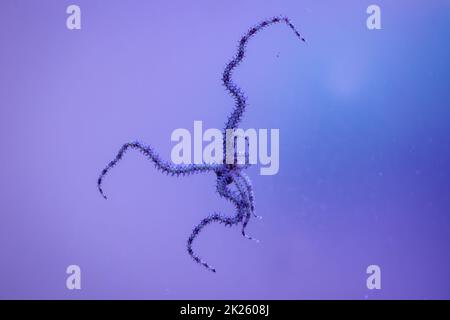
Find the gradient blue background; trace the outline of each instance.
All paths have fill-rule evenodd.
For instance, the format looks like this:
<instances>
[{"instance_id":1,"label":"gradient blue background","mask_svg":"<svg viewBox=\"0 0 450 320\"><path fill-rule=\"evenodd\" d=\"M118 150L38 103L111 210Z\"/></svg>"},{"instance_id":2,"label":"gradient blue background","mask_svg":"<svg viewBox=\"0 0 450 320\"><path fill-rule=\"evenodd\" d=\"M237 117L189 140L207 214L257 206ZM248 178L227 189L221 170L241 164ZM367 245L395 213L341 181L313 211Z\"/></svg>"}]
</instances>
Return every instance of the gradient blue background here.
<instances>
[{"instance_id":1,"label":"gradient blue background","mask_svg":"<svg viewBox=\"0 0 450 320\"><path fill-rule=\"evenodd\" d=\"M33 1L1 0L0 11L0 298L296 299L317 298L357 299L450 298L450 187L450 73L450 1L442 1L164 1ZM207 227L196 243L196 251L219 270L215 275L191 261L184 246L193 226L213 210L231 214L233 208L214 193L214 175L200 175L180 179L165 177L137 153L132 153L105 179L106 202L98 193L95 182L102 168L111 160L122 143L136 139L151 144L168 160L171 154L170 132L177 128L192 128L194 120L203 120L205 128L221 128L233 104L219 82L223 68L234 53L238 39L251 26L263 18L286 13L310 42L302 45L285 26L278 25L259 34L249 45L247 58L234 77L248 94L250 105L242 127L279 128L281 137L280 172L274 176L260 176L257 166L249 171L255 190L257 211L264 219L250 221L249 233L262 241L259 245L242 237L238 228L227 229L218 225ZM82 269L82 291L66 290L66 266L77 263ZM66 30L66 7L74 2L82 9L82 31ZM369 31L366 27L366 6L375 3L382 9L382 31ZM382 291L371 291L366 288L366 268L373 263L382 268Z\"/></svg>"}]
</instances>

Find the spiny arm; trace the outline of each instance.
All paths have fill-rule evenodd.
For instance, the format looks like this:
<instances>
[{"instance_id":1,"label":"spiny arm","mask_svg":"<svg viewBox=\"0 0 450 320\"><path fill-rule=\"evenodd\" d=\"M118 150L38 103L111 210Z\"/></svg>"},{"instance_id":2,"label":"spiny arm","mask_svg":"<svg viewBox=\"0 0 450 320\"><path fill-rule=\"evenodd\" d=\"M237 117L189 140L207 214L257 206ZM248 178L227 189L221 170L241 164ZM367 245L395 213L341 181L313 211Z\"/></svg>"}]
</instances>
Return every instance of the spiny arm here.
<instances>
[{"instance_id":1,"label":"spiny arm","mask_svg":"<svg viewBox=\"0 0 450 320\"><path fill-rule=\"evenodd\" d=\"M245 56L246 46L249 40L257 33L268 26L279 23L285 23L289 28L293 30L295 34L301 41L306 42L305 38L301 35L287 17L273 17L273 18L265 20L249 30L241 39L239 43L237 53L227 65L223 73L222 80L224 85L229 93L231 94L235 101L235 108L227 120L224 130L224 134L227 129L235 129L241 120L242 116L247 104L246 102L246 98L242 90L233 83L232 78L232 74L234 70L241 62Z\"/></svg>"},{"instance_id":2,"label":"spiny arm","mask_svg":"<svg viewBox=\"0 0 450 320\"><path fill-rule=\"evenodd\" d=\"M189 255L198 263L202 265L212 272L216 272L215 268L202 259L196 254L192 248L193 243L204 227L214 222L217 222L226 226L230 226L239 223L239 220L237 216L233 217L226 217L215 213L205 218L193 229L192 233L188 239L187 244L187 250Z\"/></svg>"},{"instance_id":3,"label":"spiny arm","mask_svg":"<svg viewBox=\"0 0 450 320\"><path fill-rule=\"evenodd\" d=\"M151 161L155 164L156 169L164 173L178 176L180 175L184 176L203 172L216 170L217 165L209 164L199 164L179 165L175 165L161 159L157 153L149 146L145 146L138 142L132 142L130 143L125 143L121 148L116 156L102 171L97 183L99 191L104 198L107 198L103 191L102 187L102 183L104 178L111 169L121 160L128 149L135 149L139 151Z\"/></svg>"}]
</instances>

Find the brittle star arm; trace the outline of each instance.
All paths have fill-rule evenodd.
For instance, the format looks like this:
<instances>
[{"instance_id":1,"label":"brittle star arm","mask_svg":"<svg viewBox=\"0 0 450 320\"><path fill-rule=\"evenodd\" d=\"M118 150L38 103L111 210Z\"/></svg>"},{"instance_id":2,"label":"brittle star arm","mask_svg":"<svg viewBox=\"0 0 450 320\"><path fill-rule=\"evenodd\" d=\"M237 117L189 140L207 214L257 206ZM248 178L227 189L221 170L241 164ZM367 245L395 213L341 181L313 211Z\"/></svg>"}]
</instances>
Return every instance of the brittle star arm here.
<instances>
[{"instance_id":1,"label":"brittle star arm","mask_svg":"<svg viewBox=\"0 0 450 320\"><path fill-rule=\"evenodd\" d=\"M248 193L246 185L243 178L242 179L241 173L236 173L234 182L239 192L242 196L243 204L238 210L244 211L243 212L244 217L243 221L242 230L241 232L243 236L249 239L258 242L260 241L246 234L245 230L247 226L253 211L249 193Z\"/></svg>"},{"instance_id":2,"label":"brittle star arm","mask_svg":"<svg viewBox=\"0 0 450 320\"><path fill-rule=\"evenodd\" d=\"M223 84L227 90L235 100L235 106L225 125L223 134L225 135L227 129L235 129L241 121L244 112L247 105L245 96L243 92L232 80L232 74L235 68L241 63L245 56L246 46L249 40L257 33L268 26L279 23L285 23L289 28L293 30L295 34L301 41L306 42L305 38L301 35L287 17L275 17L263 21L248 31L240 40L236 54L227 65L223 73L222 80Z\"/></svg>"},{"instance_id":3,"label":"brittle star arm","mask_svg":"<svg viewBox=\"0 0 450 320\"><path fill-rule=\"evenodd\" d=\"M255 208L254 193L252 184L250 179L247 174L241 171L240 174L247 189L247 191L249 199L251 205L251 209L253 216L257 218L261 219L263 218L255 213Z\"/></svg>"},{"instance_id":4,"label":"brittle star arm","mask_svg":"<svg viewBox=\"0 0 450 320\"><path fill-rule=\"evenodd\" d=\"M120 149L116 156L102 171L97 181L98 189L101 194L105 199L107 198L102 188L102 183L104 178L113 167L121 160L128 149L135 149L139 151L150 160L153 162L157 170L159 170L164 173L174 175L181 176L210 171L213 171L217 169L217 165L211 164L201 164L179 165L175 165L161 159L158 154L154 151L152 147L143 145L139 142L132 142L130 143L125 143Z\"/></svg>"},{"instance_id":5,"label":"brittle star arm","mask_svg":"<svg viewBox=\"0 0 450 320\"><path fill-rule=\"evenodd\" d=\"M225 225L225 226L229 226L234 225L240 223L239 218L237 215L233 217L226 217L216 213L205 218L193 229L192 233L188 239L187 244L187 250L190 256L198 263L202 265L212 272L216 272L215 268L213 267L205 261L200 258L197 254L195 254L192 248L192 245L194 241L204 227L213 222L218 222Z\"/></svg>"},{"instance_id":6,"label":"brittle star arm","mask_svg":"<svg viewBox=\"0 0 450 320\"><path fill-rule=\"evenodd\" d=\"M187 242L187 250L190 256L198 263L202 265L212 272L216 272L215 268L199 257L192 249L192 244L203 228L207 225L213 222L218 222L227 226L237 225L244 219L244 213L248 211L248 199L245 199L246 195L244 190L235 179L237 176L233 174L233 182L238 190L238 192L232 191L224 176L219 176L217 182L217 190L220 195L227 199L235 205L237 212L236 216L228 217L218 214L211 215L201 221L193 230ZM243 231L244 236L250 239L254 239L246 235Z\"/></svg>"}]
</instances>

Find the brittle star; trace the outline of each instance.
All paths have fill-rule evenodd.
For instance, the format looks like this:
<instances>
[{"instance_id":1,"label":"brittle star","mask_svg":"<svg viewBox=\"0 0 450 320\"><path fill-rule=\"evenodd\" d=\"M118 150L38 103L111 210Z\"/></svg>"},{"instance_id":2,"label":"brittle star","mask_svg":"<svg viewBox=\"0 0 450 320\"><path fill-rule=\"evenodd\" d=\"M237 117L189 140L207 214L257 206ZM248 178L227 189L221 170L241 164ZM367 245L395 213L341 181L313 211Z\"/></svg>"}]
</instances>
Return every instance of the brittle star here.
<instances>
[{"instance_id":1,"label":"brittle star","mask_svg":"<svg viewBox=\"0 0 450 320\"><path fill-rule=\"evenodd\" d=\"M202 259L193 251L192 246L194 241L204 227L213 222L217 222L229 226L242 224L241 232L244 237L258 241L246 234L246 228L252 215L258 217L255 212L253 188L250 179L242 170L248 167L248 153L245 154L246 160L243 165L236 161L237 152L234 148L234 160L230 163L226 161L226 155L224 155L223 164L202 163L198 164L173 164L161 159L151 146L146 146L138 142L131 142L123 145L116 156L101 173L98 179L98 188L103 198L107 198L102 189L102 182L105 175L122 159L125 152L129 149L136 149L153 162L156 168L164 173L174 176L183 176L206 172L214 172L217 178L216 185L216 190L219 195L232 203L236 209L236 214L230 217L215 213L203 219L193 230L187 242L187 250L190 256L198 263L202 265L212 272L216 272L215 268ZM225 151L227 143L226 131L236 129L241 120L247 105L246 97L241 89L233 83L231 79L233 71L244 59L247 42L259 31L273 24L284 23L290 28L301 41L305 42L305 40L296 29L287 17L276 17L262 21L253 27L240 39L237 52L225 68L222 78L223 85L234 99L234 109L228 118L224 128L223 143Z\"/></svg>"}]
</instances>

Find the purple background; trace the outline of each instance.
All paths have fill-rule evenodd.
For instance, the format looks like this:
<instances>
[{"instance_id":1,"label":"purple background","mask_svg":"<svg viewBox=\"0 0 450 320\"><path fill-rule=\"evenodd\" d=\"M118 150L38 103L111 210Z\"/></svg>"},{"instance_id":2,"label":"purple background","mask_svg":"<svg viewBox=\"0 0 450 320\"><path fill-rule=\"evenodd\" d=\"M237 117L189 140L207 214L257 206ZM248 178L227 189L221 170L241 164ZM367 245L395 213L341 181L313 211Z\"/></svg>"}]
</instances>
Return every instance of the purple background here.
<instances>
[{"instance_id":1,"label":"purple background","mask_svg":"<svg viewBox=\"0 0 450 320\"><path fill-rule=\"evenodd\" d=\"M450 298L450 215L450 148L449 1L317 1L109 1L32 1L2 0L0 6L0 282L0 298L4 298L293 299L318 298L356 299L395 298ZM206 228L194 246L198 253L219 270L215 275L191 261L184 246L193 226L213 210L232 214L232 207L214 193L214 174L175 179L162 175L137 153L129 152L123 162L105 179L106 202L95 189L97 176L123 143L135 139L151 144L168 160L171 148L170 133L177 128L192 128L194 120L203 120L205 128L221 128L233 104L220 83L221 73L245 30L262 19L277 14L287 14L309 40L307 46L301 43L281 24L263 32L249 44L247 59L234 76L249 96L250 107L241 126L245 128L279 128L281 137L280 172L274 176L260 176L257 166L249 171L255 187L257 211L264 219L250 221L249 233L262 241L259 245L242 237L238 228L227 229L217 224ZM365 25L367 5L375 3L382 7L382 31L369 31ZM66 30L66 7L74 2L82 8L82 31ZM372 263L382 266L382 291L366 289L366 267ZM82 291L66 290L67 265L78 264L82 271Z\"/></svg>"}]
</instances>

